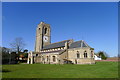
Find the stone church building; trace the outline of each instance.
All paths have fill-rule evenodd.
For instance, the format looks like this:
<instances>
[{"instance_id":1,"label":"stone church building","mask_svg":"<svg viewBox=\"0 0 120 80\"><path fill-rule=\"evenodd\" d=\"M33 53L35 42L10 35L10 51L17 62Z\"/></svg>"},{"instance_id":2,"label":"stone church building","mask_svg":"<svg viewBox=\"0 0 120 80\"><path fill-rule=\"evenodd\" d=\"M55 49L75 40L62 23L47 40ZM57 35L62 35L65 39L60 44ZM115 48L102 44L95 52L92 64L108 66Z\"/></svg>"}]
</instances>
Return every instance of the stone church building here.
<instances>
[{"instance_id":1,"label":"stone church building","mask_svg":"<svg viewBox=\"0 0 120 80\"><path fill-rule=\"evenodd\" d=\"M35 63L52 64L93 64L95 63L94 56L94 48L91 48L86 42L82 40L78 41L74 41L73 39L67 40L62 41L54 43L51 43L51 30L50 25L43 22L41 22L38 26L36 30L36 35L35 50L34 52L30 51L28 55L28 59L27 63L30 64L31 62L31 64Z\"/></svg>"}]
</instances>

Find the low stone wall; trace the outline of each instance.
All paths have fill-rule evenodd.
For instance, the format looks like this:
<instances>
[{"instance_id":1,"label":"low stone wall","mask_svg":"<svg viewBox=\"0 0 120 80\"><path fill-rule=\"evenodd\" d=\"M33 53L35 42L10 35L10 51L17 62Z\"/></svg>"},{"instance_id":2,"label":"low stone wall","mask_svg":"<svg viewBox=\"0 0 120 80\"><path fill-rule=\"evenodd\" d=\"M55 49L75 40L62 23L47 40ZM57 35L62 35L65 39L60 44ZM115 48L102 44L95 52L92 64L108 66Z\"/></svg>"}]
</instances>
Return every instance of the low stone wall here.
<instances>
[{"instance_id":1,"label":"low stone wall","mask_svg":"<svg viewBox=\"0 0 120 80\"><path fill-rule=\"evenodd\" d=\"M106 61L117 62L119 61L117 60L95 60L95 62L99 62Z\"/></svg>"},{"instance_id":2,"label":"low stone wall","mask_svg":"<svg viewBox=\"0 0 120 80\"><path fill-rule=\"evenodd\" d=\"M79 59L77 64L95 64L95 60L90 58L85 58L87 59Z\"/></svg>"},{"instance_id":3,"label":"low stone wall","mask_svg":"<svg viewBox=\"0 0 120 80\"><path fill-rule=\"evenodd\" d=\"M90 58L83 58L81 59L68 59L70 60L75 64L95 64L95 60Z\"/></svg>"}]
</instances>

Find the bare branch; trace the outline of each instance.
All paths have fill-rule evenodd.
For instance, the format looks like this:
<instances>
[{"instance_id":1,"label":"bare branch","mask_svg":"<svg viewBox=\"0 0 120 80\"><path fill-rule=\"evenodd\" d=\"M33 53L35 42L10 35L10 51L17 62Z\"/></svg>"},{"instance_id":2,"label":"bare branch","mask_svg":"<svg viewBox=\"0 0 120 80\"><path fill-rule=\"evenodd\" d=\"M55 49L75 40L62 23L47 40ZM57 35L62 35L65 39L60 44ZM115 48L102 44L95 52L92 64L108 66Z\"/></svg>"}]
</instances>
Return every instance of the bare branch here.
<instances>
[{"instance_id":1,"label":"bare branch","mask_svg":"<svg viewBox=\"0 0 120 80\"><path fill-rule=\"evenodd\" d=\"M26 45L23 40L22 38L17 38L11 43L10 44L10 45L13 49L19 53L20 52L23 50L25 45Z\"/></svg>"}]
</instances>

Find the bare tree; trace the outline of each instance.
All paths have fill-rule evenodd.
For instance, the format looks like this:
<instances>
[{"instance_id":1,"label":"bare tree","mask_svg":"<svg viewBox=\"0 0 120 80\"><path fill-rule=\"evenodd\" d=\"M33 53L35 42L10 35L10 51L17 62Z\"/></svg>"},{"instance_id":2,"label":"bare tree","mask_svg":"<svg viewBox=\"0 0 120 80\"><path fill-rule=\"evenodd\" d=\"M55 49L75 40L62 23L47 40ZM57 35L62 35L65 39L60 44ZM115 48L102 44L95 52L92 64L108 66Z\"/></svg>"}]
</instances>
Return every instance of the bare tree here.
<instances>
[{"instance_id":1,"label":"bare tree","mask_svg":"<svg viewBox=\"0 0 120 80\"><path fill-rule=\"evenodd\" d=\"M10 44L11 47L19 54L24 48L25 44L22 38L15 38L15 40L11 43Z\"/></svg>"}]
</instances>

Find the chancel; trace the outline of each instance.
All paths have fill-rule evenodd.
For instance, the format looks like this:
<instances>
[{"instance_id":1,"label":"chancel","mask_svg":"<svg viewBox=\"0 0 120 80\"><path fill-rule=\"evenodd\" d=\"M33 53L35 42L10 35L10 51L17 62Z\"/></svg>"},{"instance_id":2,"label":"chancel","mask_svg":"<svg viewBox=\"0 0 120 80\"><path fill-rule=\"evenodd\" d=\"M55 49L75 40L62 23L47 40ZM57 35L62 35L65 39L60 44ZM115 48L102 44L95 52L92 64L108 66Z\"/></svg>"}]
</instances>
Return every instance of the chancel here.
<instances>
[{"instance_id":1,"label":"chancel","mask_svg":"<svg viewBox=\"0 0 120 80\"><path fill-rule=\"evenodd\" d=\"M41 22L38 26L36 30L36 36L35 47L35 51L33 51L29 52L28 57L28 59L27 63L30 64L36 63L51 64L70 64L68 63L73 64L93 64L95 63L94 56L94 48L90 47L84 40L76 41L72 40L74 39L66 40L54 43L51 43L51 29L50 25L43 22Z\"/></svg>"}]
</instances>

